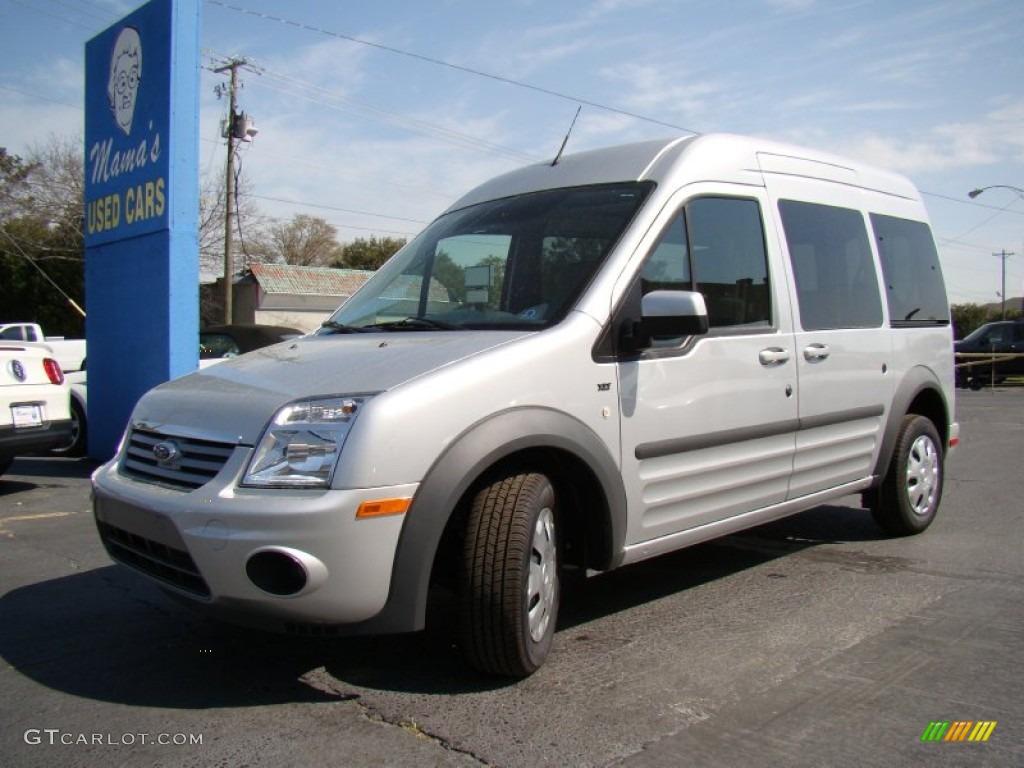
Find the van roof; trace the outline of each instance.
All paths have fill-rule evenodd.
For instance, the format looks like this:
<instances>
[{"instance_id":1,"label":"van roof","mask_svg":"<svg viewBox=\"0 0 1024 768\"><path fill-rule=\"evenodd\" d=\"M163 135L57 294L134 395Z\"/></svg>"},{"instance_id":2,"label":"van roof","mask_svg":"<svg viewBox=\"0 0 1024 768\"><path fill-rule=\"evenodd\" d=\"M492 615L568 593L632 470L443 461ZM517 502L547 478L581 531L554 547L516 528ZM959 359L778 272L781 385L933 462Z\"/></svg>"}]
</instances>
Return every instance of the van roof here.
<instances>
[{"instance_id":1,"label":"van roof","mask_svg":"<svg viewBox=\"0 0 1024 768\"><path fill-rule=\"evenodd\" d=\"M918 201L918 192L906 178L844 157L774 141L730 134L703 134L695 136L644 141L566 155L555 165L545 162L514 170L485 182L458 199L448 210L454 210L485 201L548 189L607 183L616 183L648 180L667 184L674 181L678 184L709 180L764 186L764 175L771 174L816 178L870 189Z\"/></svg>"}]
</instances>

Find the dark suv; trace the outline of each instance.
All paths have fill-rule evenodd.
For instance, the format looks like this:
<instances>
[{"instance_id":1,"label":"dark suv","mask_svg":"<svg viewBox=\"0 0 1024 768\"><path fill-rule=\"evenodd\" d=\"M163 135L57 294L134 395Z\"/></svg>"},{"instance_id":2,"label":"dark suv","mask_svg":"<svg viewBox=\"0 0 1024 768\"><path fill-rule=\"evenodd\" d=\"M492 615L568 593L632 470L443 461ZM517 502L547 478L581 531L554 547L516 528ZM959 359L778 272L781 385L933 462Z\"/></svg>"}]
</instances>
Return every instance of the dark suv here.
<instances>
[{"instance_id":1,"label":"dark suv","mask_svg":"<svg viewBox=\"0 0 1024 768\"><path fill-rule=\"evenodd\" d=\"M978 328L962 340L955 342L955 353L960 354L987 354L994 355L1017 354L1015 358L978 363L985 358L965 357L958 357L957 364L972 362L976 364L957 368L957 381L960 386L978 389L989 383L998 384L1010 375L1024 375L1024 317L1018 320L990 322Z\"/></svg>"}]
</instances>

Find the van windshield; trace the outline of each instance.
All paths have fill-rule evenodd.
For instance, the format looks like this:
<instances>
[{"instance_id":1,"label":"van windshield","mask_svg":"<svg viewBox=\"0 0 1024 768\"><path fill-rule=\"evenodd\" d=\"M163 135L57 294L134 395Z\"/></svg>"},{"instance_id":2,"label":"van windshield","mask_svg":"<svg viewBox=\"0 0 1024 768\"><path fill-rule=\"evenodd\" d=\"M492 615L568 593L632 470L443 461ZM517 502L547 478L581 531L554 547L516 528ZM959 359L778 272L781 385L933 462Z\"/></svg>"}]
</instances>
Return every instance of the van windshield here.
<instances>
[{"instance_id":1,"label":"van windshield","mask_svg":"<svg viewBox=\"0 0 1024 768\"><path fill-rule=\"evenodd\" d=\"M435 329L516 329L548 327L566 316L654 185L646 182L549 190L486 202L445 214L404 247L329 319L319 333Z\"/></svg>"}]
</instances>

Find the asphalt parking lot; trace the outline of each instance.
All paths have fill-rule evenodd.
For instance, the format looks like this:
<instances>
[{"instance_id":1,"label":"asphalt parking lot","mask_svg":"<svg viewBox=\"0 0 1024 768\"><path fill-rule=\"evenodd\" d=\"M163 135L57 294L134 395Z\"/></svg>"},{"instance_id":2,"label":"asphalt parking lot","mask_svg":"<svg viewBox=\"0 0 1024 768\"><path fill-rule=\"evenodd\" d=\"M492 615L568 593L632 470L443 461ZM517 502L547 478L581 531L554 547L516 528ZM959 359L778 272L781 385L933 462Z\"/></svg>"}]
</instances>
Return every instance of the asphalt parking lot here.
<instances>
[{"instance_id":1,"label":"asphalt parking lot","mask_svg":"<svg viewBox=\"0 0 1024 768\"><path fill-rule=\"evenodd\" d=\"M938 518L924 536L887 539L853 498L738 535L591 579L567 593L552 656L533 678L512 684L468 672L442 618L425 634L371 639L297 639L236 629L195 616L138 576L109 562L91 520L87 460L20 458L0 481L0 762L5 766L232 765L555 766L999 766L1020 765L1024 749L1024 471L1024 388L958 393L963 445L948 463L944 502ZM995 722L987 741L921 741L931 722Z\"/></svg>"}]
</instances>

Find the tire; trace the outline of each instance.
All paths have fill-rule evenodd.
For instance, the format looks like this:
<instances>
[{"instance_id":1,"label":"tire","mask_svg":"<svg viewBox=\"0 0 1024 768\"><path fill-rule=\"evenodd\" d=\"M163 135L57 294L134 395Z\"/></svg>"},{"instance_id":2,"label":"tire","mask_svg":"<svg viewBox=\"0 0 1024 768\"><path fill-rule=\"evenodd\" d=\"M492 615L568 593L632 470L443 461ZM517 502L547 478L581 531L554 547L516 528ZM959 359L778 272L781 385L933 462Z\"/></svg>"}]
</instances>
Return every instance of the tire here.
<instances>
[{"instance_id":1,"label":"tire","mask_svg":"<svg viewBox=\"0 0 1024 768\"><path fill-rule=\"evenodd\" d=\"M544 663L552 644L560 600L558 565L556 496L551 482L543 474L525 473L501 478L481 490L475 497L468 516L461 581L460 630L463 648L470 663L484 673L517 678L528 677Z\"/></svg>"},{"instance_id":2,"label":"tire","mask_svg":"<svg viewBox=\"0 0 1024 768\"><path fill-rule=\"evenodd\" d=\"M72 436L70 441L62 446L50 449L49 454L53 456L72 457L80 457L85 455L87 443L87 427L86 414L77 399L71 398L70 406L72 425Z\"/></svg>"},{"instance_id":3,"label":"tire","mask_svg":"<svg viewBox=\"0 0 1024 768\"><path fill-rule=\"evenodd\" d=\"M8 470L10 466L13 462L13 457L0 457L0 477Z\"/></svg>"},{"instance_id":4,"label":"tire","mask_svg":"<svg viewBox=\"0 0 1024 768\"><path fill-rule=\"evenodd\" d=\"M941 440L933 423L923 416L908 414L903 419L887 472L872 505L872 514L877 524L890 534L901 536L917 534L928 528L935 516L940 502L944 477L944 459Z\"/></svg>"}]
</instances>

